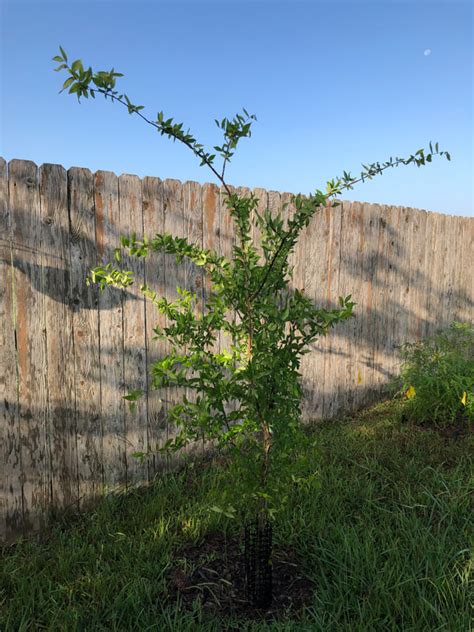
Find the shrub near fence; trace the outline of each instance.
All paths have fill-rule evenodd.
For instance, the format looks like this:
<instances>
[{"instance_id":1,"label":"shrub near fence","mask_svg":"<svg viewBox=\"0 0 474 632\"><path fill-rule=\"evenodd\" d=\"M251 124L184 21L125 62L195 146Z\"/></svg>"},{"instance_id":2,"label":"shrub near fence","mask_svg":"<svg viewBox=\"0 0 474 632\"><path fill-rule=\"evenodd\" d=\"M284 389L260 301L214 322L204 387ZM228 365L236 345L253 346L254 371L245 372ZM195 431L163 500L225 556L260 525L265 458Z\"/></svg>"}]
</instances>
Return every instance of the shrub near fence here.
<instances>
[{"instance_id":1,"label":"shrub near fence","mask_svg":"<svg viewBox=\"0 0 474 632\"><path fill-rule=\"evenodd\" d=\"M162 464L159 459L143 465L130 455L157 443L174 430L166 425L166 402L176 399L177 392L150 392L132 413L121 398L130 388L147 388L147 365L166 351L161 341L152 341L153 329L161 317L133 285L125 291L109 290L102 294L84 284L88 270L100 262L110 261L121 234L169 232L227 254L233 245L233 226L223 210L220 190L217 186L113 173L45 164L39 168L31 161L0 161L0 423L3 454L0 458L1 506L0 538L7 540L44 526L51 508L79 507L108 487L133 484L151 478ZM401 207L345 202L339 208L322 210L305 230L294 257L294 284L322 306L331 307L340 295L353 294L356 317L343 324L305 356L302 367L305 418L330 418L373 402L396 372L395 345L427 336L453 320L472 321L473 294L471 270L474 230L474 220ZM180 266L172 257L163 254L129 262L138 276L167 298L175 296L176 284L205 295L207 285L200 269ZM292 195L256 189L262 205L277 213Z\"/></svg>"}]
</instances>

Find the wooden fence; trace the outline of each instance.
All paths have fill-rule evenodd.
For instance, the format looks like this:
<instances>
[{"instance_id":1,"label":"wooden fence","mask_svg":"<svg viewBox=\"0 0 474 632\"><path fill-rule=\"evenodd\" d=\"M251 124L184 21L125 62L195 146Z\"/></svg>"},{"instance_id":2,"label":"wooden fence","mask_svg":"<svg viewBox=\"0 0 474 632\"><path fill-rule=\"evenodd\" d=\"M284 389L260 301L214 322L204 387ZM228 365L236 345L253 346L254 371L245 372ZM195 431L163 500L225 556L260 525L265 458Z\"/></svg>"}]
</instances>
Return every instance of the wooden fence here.
<instances>
[{"instance_id":1,"label":"wooden fence","mask_svg":"<svg viewBox=\"0 0 474 632\"><path fill-rule=\"evenodd\" d=\"M162 393L150 392L132 414L121 396L131 388L147 388L149 363L166 352L165 344L152 341L152 330L161 318L134 286L125 291L107 289L103 294L85 285L86 274L93 265L111 260L121 234L170 232L229 255L233 239L233 225L223 210L222 195L216 185L124 175L46 164L39 168L30 161L0 159L0 484L0 539L7 539L44 527L52 509L82 506L105 489L150 479L161 465L158 460L141 465L130 453L155 444L173 431L167 427ZM338 296L351 293L357 303L356 316L318 343L303 362L304 410L305 418L330 418L372 402L397 369L396 346L404 341L418 339L455 320L472 320L472 264L474 219L442 215L409 208L344 202L342 206L316 214L304 233L294 257L294 285L323 306L335 305ZM208 286L200 271L189 264L177 265L171 256L155 255L142 261L130 260L130 268L161 294L172 298L178 284L204 295ZM292 199L290 194L256 189L261 205L275 212ZM174 400L178 394L167 392L165 399Z\"/></svg>"}]
</instances>

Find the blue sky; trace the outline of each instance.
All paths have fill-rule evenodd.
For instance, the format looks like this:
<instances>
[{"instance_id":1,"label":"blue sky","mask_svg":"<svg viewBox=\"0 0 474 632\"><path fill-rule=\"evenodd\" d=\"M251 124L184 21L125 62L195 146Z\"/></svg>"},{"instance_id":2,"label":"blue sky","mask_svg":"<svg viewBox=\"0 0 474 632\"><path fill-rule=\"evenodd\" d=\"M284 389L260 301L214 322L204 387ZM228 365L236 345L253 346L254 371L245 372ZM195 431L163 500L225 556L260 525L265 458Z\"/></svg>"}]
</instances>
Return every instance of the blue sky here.
<instances>
[{"instance_id":1,"label":"blue sky","mask_svg":"<svg viewBox=\"0 0 474 632\"><path fill-rule=\"evenodd\" d=\"M459 215L473 215L473 12L470 0L430 0L326 1L253 1L97 2L29 2L2 0L2 84L0 154L7 159L17 158L114 171L205 182L214 180L185 147L170 143L119 106L98 100L79 104L74 97L57 93L66 76L54 72L52 59L61 43L72 59L79 58L96 69L115 68L125 74L119 86L137 103L144 104L150 117L160 110L186 124L206 146L220 142L214 118L233 115L243 106L258 117L251 140L244 141L227 175L231 184L307 193L346 170L356 173L362 162L382 161L392 155L406 156L433 140L452 153L452 163L440 159L425 168L406 167L387 171L381 178L359 185L344 198L407 206Z\"/></svg>"}]
</instances>

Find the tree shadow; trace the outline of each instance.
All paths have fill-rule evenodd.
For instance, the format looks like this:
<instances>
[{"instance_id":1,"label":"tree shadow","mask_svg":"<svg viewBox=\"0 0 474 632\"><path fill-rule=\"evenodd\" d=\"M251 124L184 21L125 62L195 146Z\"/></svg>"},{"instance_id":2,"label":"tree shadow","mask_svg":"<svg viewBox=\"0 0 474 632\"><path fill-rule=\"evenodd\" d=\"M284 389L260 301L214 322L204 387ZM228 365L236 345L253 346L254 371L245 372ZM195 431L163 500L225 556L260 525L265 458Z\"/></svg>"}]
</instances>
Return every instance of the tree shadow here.
<instances>
[{"instance_id":1,"label":"tree shadow","mask_svg":"<svg viewBox=\"0 0 474 632\"><path fill-rule=\"evenodd\" d=\"M64 327L68 317L75 327L69 351L74 368L68 401L56 400L48 390L46 371L56 371L52 378L59 384L66 381L66 365L48 368L44 357L25 365L39 374L35 378L45 392L32 394L28 403L22 402L23 383L19 382L18 366L9 368L17 380L1 404L8 439L5 463L6 481L7 531L32 528L41 518L30 516L37 503L40 514L53 504L55 489L62 488L61 500L77 497L73 502L81 506L81 485L91 495L106 484L133 483L151 475L163 462L158 459L144 469L131 466L131 453L144 442L164 436L169 431L157 392L151 393L140 411L140 424L129 429L143 434L136 447L126 430L131 419L122 398L125 391L142 388L151 363L163 357L166 348L149 340L154 311L147 306L137 288L144 278L125 290L107 288L104 293L85 285L86 274L96 265L114 260L114 249L122 232L115 226L108 226L108 243L101 243L100 253L95 239L88 237L79 225L72 227L70 207L60 223L52 215L44 225L20 239L13 228L32 225L28 206L15 209L14 218L0 218L11 234L0 238L1 261L13 286L12 295L22 289L31 296L44 296L52 301L56 320L45 325L43 312L29 315L42 324L35 328L35 335L41 331L47 343L55 344L59 327ZM333 418L376 402L386 391L387 383L393 378L397 345L425 334L473 309L473 299L457 279L443 279L443 284L433 285L430 268L412 264L402 231L391 225L381 214L360 218L360 234L366 228L379 235L384 247L379 250L366 241L362 252L354 241L348 250L341 243L346 238L335 229L332 234L334 262L318 253L324 274L331 265L345 275L343 282L332 277L331 295L318 278L321 269L309 270L310 287L306 293L318 308L337 309L336 295L350 293L352 283L363 295L352 297L358 302L353 319L344 323L311 348L309 369L303 378L303 419ZM144 273L149 285L168 297L176 296L176 285L205 294L207 285L202 283L202 269L189 262L180 266L171 255L153 254L139 265L139 275ZM32 354L30 332L20 332L14 317L3 337L18 361L20 333L27 337L27 351ZM217 223L212 238L221 250L228 249L232 238L228 227ZM170 223L185 229L183 215L169 207L165 210ZM62 253L40 235L53 225L56 243L64 244ZM129 328L135 342L128 341L123 320L138 313L141 317ZM21 451L35 454L30 470L22 463ZM307 237L305 244L307 251L324 247ZM329 226L320 224L319 236L329 234ZM433 307L448 306L441 316ZM13 313L18 307L15 301L6 308ZM95 362L88 360L93 345ZM88 401L76 401L77 392ZM107 337L109 330L115 331L115 338ZM46 401L44 409L39 407L38 401ZM146 331L136 331L146 323ZM79 346L78 335L85 337ZM359 384L357 370L362 373Z\"/></svg>"}]
</instances>

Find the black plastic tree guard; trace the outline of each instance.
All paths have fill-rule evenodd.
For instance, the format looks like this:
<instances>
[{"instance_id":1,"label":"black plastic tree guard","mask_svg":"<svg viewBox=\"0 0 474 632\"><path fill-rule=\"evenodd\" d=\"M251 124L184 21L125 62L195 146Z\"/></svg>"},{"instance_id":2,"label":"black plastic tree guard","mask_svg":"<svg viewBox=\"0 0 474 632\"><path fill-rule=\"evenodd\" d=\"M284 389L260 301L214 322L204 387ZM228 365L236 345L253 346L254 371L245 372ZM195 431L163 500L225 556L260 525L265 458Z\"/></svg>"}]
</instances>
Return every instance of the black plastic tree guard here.
<instances>
[{"instance_id":1,"label":"black plastic tree guard","mask_svg":"<svg viewBox=\"0 0 474 632\"><path fill-rule=\"evenodd\" d=\"M244 533L244 551L246 582L247 599L257 608L266 608L270 607L272 600L272 562L271 558L272 550L272 526L270 521L260 515L256 520L246 525Z\"/></svg>"}]
</instances>

